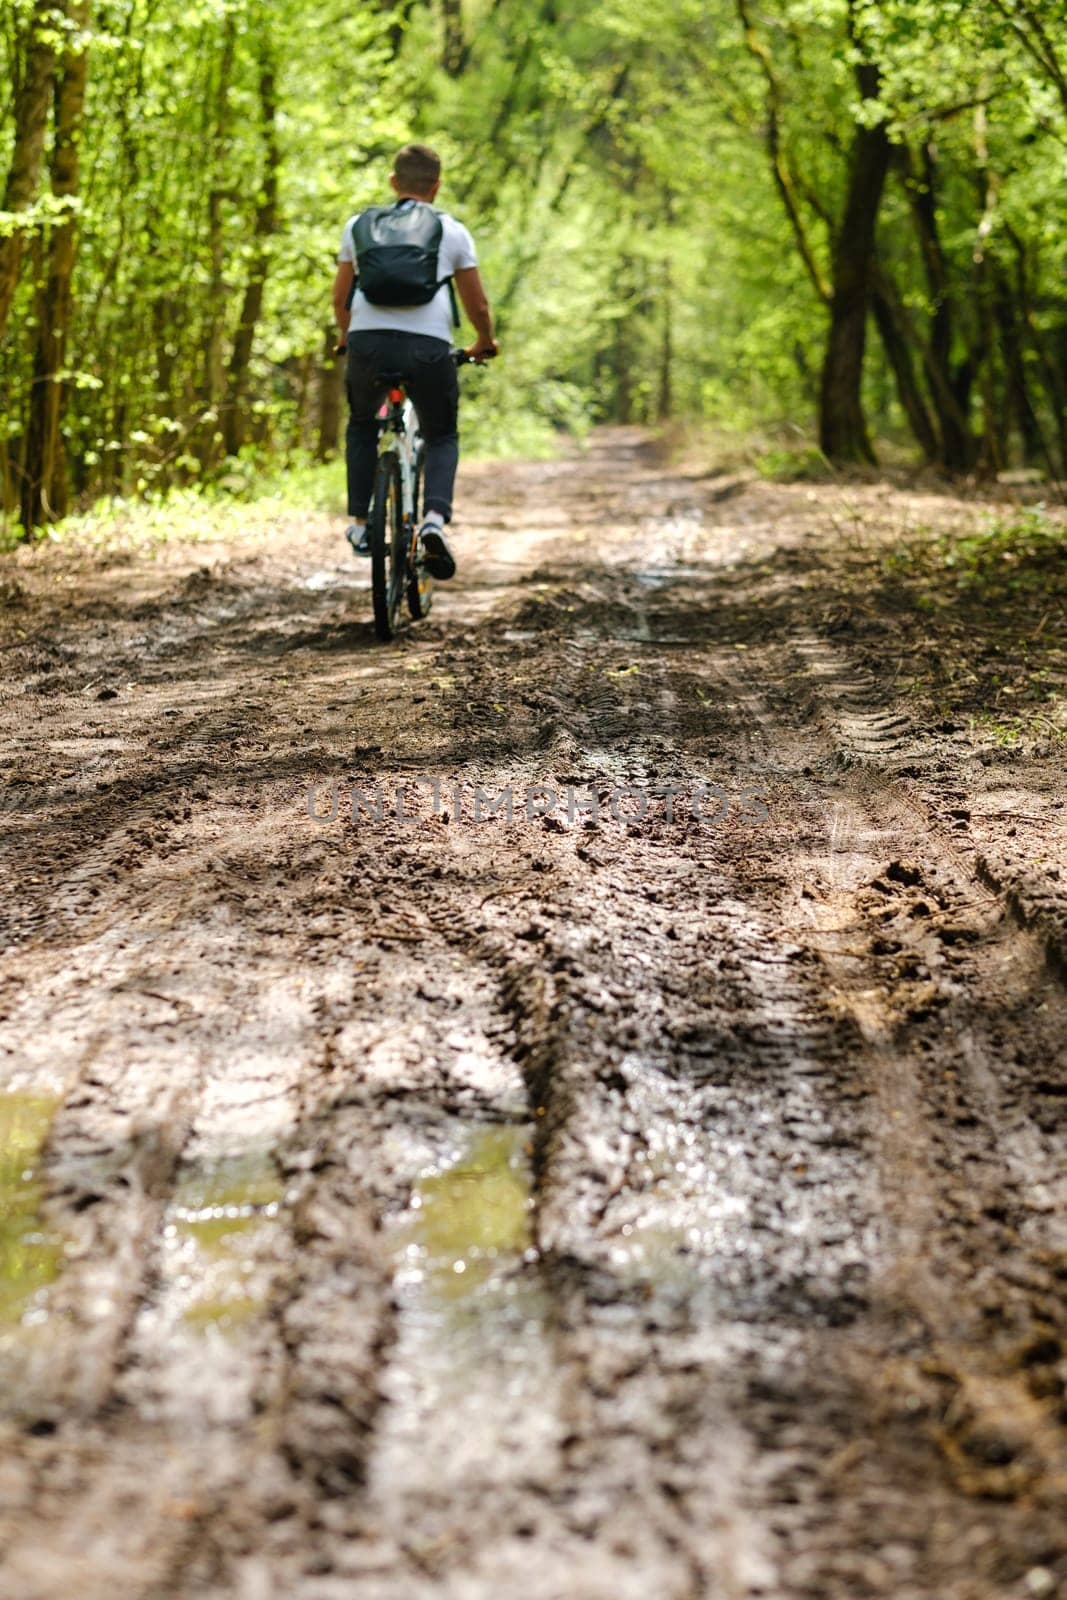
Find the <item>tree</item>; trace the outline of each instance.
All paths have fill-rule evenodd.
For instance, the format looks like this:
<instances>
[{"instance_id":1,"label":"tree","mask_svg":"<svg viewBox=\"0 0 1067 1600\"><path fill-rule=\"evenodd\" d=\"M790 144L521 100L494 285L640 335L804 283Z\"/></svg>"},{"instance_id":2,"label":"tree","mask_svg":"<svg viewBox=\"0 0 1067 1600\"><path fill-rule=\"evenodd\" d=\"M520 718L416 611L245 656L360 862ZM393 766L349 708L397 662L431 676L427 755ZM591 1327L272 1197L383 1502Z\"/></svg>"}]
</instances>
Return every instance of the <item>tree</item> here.
<instances>
[{"instance_id":1,"label":"tree","mask_svg":"<svg viewBox=\"0 0 1067 1600\"><path fill-rule=\"evenodd\" d=\"M843 215L833 243L830 324L821 379L819 427L820 447L829 459L841 462L875 461L863 408L862 386L868 312L870 305L876 224L890 159L890 145L884 118L867 123L863 115L878 101L879 71L874 63L860 58L856 66L861 106L852 142ZM854 6L850 4L850 24L854 16Z\"/></svg>"},{"instance_id":2,"label":"tree","mask_svg":"<svg viewBox=\"0 0 1067 1600\"><path fill-rule=\"evenodd\" d=\"M222 410L224 443L228 454L236 454L245 438L244 408L254 336L263 310L264 294L271 258L272 241L278 226L278 193L281 162L277 126L276 59L269 29L265 28L259 33L256 46L258 58L258 100L263 151L263 163L258 197L253 219L253 248L230 361L227 386Z\"/></svg>"},{"instance_id":3,"label":"tree","mask_svg":"<svg viewBox=\"0 0 1067 1600\"><path fill-rule=\"evenodd\" d=\"M72 28L55 81L55 127L51 161L51 194L59 210L49 229L45 272L37 309L37 329L26 453L22 487L22 521L27 530L45 518L61 517L67 510L68 494L67 463L61 427L69 390L67 370L72 358L73 277L77 250L80 153L88 70L89 0L71 0L67 16Z\"/></svg>"},{"instance_id":4,"label":"tree","mask_svg":"<svg viewBox=\"0 0 1067 1600\"><path fill-rule=\"evenodd\" d=\"M876 438L914 439L918 457L949 472L997 471L1020 460L1050 475L1067 471L1067 344L1064 31L1061 0L682 0L650 20L642 1L552 0L377 0L367 8L262 0L95 0L15 0L0 36L0 176L0 482L4 515L36 528L81 498L233 476L232 456L338 446L339 370L329 355L328 288L343 220L385 192L391 154L411 136L439 145L446 161L443 201L474 230L508 354L465 401L467 436L541 443L558 428L609 416L657 425L678 414L739 428L815 422L825 454L842 463L870 461Z\"/></svg>"},{"instance_id":5,"label":"tree","mask_svg":"<svg viewBox=\"0 0 1067 1600\"><path fill-rule=\"evenodd\" d=\"M20 45L19 80L14 105L14 138L0 209L0 341L3 337L18 281L24 246L27 214L38 194L55 72L56 49L63 12L52 0L36 0Z\"/></svg>"}]
</instances>

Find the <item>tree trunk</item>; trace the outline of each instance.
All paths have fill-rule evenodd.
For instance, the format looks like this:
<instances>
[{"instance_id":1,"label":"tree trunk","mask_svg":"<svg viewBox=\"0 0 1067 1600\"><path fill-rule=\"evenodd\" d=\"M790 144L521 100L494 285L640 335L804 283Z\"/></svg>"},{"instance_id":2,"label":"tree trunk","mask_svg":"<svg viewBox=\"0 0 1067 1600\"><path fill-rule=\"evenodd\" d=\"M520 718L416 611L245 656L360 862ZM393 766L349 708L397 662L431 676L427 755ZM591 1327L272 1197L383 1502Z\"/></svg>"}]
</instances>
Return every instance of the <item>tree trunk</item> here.
<instances>
[{"instance_id":1,"label":"tree trunk","mask_svg":"<svg viewBox=\"0 0 1067 1600\"><path fill-rule=\"evenodd\" d=\"M657 419L662 423L671 417L673 410L673 288L670 259L664 263L663 294L663 320L661 340L659 378L656 408Z\"/></svg>"},{"instance_id":2,"label":"tree trunk","mask_svg":"<svg viewBox=\"0 0 1067 1600\"><path fill-rule=\"evenodd\" d=\"M265 288L270 262L271 241L278 224L278 191L280 156L276 117L277 111L274 47L268 33L261 34L259 96L264 154L264 166L259 198L253 223L255 244L229 367L227 392L223 403L222 428L226 455L236 455L244 441L246 425L244 406L249 367L256 329L262 312Z\"/></svg>"},{"instance_id":3,"label":"tree trunk","mask_svg":"<svg viewBox=\"0 0 1067 1600\"><path fill-rule=\"evenodd\" d=\"M980 104L974 111L974 130L977 197L981 212L973 254L974 305L977 313L978 333L975 349L983 415L981 467L994 474L1006 467L1010 445L1008 413L998 391L996 360L997 338L993 284L990 272L987 247L998 202L998 180L989 163L986 107Z\"/></svg>"},{"instance_id":4,"label":"tree trunk","mask_svg":"<svg viewBox=\"0 0 1067 1600\"><path fill-rule=\"evenodd\" d=\"M72 283L77 244L77 219L71 211L65 210L50 232L43 289L40 297L22 498L22 523L27 532L44 520L62 516L67 508L66 466L61 430L68 389L62 373L69 364L73 303ZM51 162L52 196L59 201L72 199L79 193L80 145L88 67L88 46L80 40L68 48L55 87L55 136ZM84 33L89 20L89 0L75 0L68 13L76 34Z\"/></svg>"},{"instance_id":5,"label":"tree trunk","mask_svg":"<svg viewBox=\"0 0 1067 1600\"><path fill-rule=\"evenodd\" d=\"M820 445L828 459L842 463L871 462L875 459L863 411L861 390L876 222L889 165L891 149L884 122L871 127L858 125L854 134L843 220L833 248L830 326L821 380ZM858 70L863 99L873 98L879 89L877 68L863 63Z\"/></svg>"},{"instance_id":6,"label":"tree trunk","mask_svg":"<svg viewBox=\"0 0 1067 1600\"><path fill-rule=\"evenodd\" d=\"M210 261L210 277L202 386L207 419L198 431L198 454L202 468L208 468L217 461L220 443L217 413L222 401L226 385L224 346L226 298L224 222L225 205L229 190L227 166L230 146L230 93L235 51L235 22L231 12L224 21L214 98L214 130L212 156L212 179L208 197L208 250Z\"/></svg>"},{"instance_id":7,"label":"tree trunk","mask_svg":"<svg viewBox=\"0 0 1067 1600\"><path fill-rule=\"evenodd\" d=\"M899 400L927 464L937 461L939 454L939 441L915 373L908 331L900 316L898 293L883 272L876 272L872 286L872 309L888 362L895 379Z\"/></svg>"},{"instance_id":8,"label":"tree trunk","mask_svg":"<svg viewBox=\"0 0 1067 1600\"><path fill-rule=\"evenodd\" d=\"M616 321L614 370L615 388L615 420L621 424L630 424L633 419L633 393L628 318L620 318Z\"/></svg>"},{"instance_id":9,"label":"tree trunk","mask_svg":"<svg viewBox=\"0 0 1067 1600\"><path fill-rule=\"evenodd\" d=\"M975 444L968 421L972 371L968 360L954 373L952 363L954 319L948 272L937 219L936 152L929 144L923 148L921 161L913 156L906 188L921 250L933 312L930 337L923 350L923 362L941 441L940 460L949 472L966 471L974 462Z\"/></svg>"},{"instance_id":10,"label":"tree trunk","mask_svg":"<svg viewBox=\"0 0 1067 1600\"><path fill-rule=\"evenodd\" d=\"M318 433L315 457L322 462L335 456L339 448L344 366L343 360L334 354L337 338L336 328L331 325L326 331L318 376Z\"/></svg>"},{"instance_id":11,"label":"tree trunk","mask_svg":"<svg viewBox=\"0 0 1067 1600\"><path fill-rule=\"evenodd\" d=\"M59 10L53 3L37 0L26 33L24 68L14 108L15 137L0 209L16 216L33 204L39 189L49 111L53 96L56 65L54 49L50 39ZM11 233L0 237L0 341L4 337L9 313L18 284L24 241L24 230L17 223Z\"/></svg>"},{"instance_id":12,"label":"tree trunk","mask_svg":"<svg viewBox=\"0 0 1067 1600\"><path fill-rule=\"evenodd\" d=\"M1006 376L1007 391L1010 413L1019 437L1024 464L1031 465L1040 459L1050 464L1050 454L1036 410L1030 395L1023 352L1023 346L1010 281L999 267L996 276L995 313Z\"/></svg>"},{"instance_id":13,"label":"tree trunk","mask_svg":"<svg viewBox=\"0 0 1067 1600\"><path fill-rule=\"evenodd\" d=\"M1025 242L1010 225L1006 231L1016 253L1017 267L1016 282L1012 302L1040 366L1044 388L1049 399L1057 439L1060 475L1067 475L1067 331L1061 331L1060 348L1051 349L1036 319L1030 282L1030 277Z\"/></svg>"}]
</instances>

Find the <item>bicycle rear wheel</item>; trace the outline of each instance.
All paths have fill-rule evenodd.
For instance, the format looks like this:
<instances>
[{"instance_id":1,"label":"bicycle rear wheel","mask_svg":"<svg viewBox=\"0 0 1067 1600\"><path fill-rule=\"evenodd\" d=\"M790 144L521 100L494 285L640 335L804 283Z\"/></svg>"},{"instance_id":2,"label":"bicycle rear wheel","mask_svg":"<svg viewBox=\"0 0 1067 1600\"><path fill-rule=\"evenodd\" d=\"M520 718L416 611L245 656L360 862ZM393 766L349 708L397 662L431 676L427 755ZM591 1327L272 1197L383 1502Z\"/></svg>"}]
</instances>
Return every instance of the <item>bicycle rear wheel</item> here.
<instances>
[{"instance_id":1,"label":"bicycle rear wheel","mask_svg":"<svg viewBox=\"0 0 1067 1600\"><path fill-rule=\"evenodd\" d=\"M408 574L407 585L407 597L408 609L413 619L418 620L425 617L431 608L433 591L433 580L423 564L420 551L416 550L414 563ZM419 442L415 464L413 518L415 531L420 527L422 513L425 447Z\"/></svg>"},{"instance_id":2,"label":"bicycle rear wheel","mask_svg":"<svg viewBox=\"0 0 1067 1600\"><path fill-rule=\"evenodd\" d=\"M395 636L405 582L406 560L399 467L394 455L380 456L369 523L370 527L372 596L375 628L379 638L387 642Z\"/></svg>"}]
</instances>

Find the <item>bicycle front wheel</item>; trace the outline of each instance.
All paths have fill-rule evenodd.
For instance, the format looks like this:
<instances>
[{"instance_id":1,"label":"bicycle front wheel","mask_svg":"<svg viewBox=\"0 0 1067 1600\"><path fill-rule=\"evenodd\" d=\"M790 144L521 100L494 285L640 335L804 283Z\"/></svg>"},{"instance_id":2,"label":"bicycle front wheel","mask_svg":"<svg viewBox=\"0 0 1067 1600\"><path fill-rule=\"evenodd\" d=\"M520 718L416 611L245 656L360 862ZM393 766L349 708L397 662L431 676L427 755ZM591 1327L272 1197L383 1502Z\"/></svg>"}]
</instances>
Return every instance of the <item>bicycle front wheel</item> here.
<instances>
[{"instance_id":1,"label":"bicycle front wheel","mask_svg":"<svg viewBox=\"0 0 1067 1600\"><path fill-rule=\"evenodd\" d=\"M432 604L433 580L425 568L420 551L416 551L408 573L407 586L408 609L412 617L417 620L426 617ZM419 442L415 461L413 527L417 530L421 522L423 507L424 445Z\"/></svg>"},{"instance_id":2,"label":"bicycle front wheel","mask_svg":"<svg viewBox=\"0 0 1067 1600\"><path fill-rule=\"evenodd\" d=\"M369 523L370 527L372 595L375 628L379 638L386 641L395 637L405 584L406 552L404 547L402 502L399 466L394 456L387 454L380 457Z\"/></svg>"}]
</instances>

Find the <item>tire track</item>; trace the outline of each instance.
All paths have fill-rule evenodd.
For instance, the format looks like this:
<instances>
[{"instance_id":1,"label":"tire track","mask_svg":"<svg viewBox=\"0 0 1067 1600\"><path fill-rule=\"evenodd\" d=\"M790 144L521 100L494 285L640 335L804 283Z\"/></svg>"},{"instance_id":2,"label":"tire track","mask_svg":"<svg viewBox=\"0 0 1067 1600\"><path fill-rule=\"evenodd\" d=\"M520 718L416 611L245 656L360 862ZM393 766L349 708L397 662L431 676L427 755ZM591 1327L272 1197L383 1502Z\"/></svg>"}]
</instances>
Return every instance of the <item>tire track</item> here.
<instances>
[{"instance_id":1,"label":"tire track","mask_svg":"<svg viewBox=\"0 0 1067 1600\"><path fill-rule=\"evenodd\" d=\"M164 619L170 660L149 649L152 694L93 715L130 742L70 788L70 739L40 768L89 852L77 861L54 819L5 1018L12 1083L63 1094L38 1177L50 1217L80 1245L10 1352L22 1390L5 1428L3 1581L22 1600L123 1592L153 1600L438 1600L746 1597L965 1600L1052 1592L1063 1553L1064 997L1040 957L1057 894L1004 858L1033 934L1017 929L974 878L997 867L978 818L966 818L895 701L788 598L797 523L764 527L771 490L705 488L639 456L633 437L600 446L580 473L571 461L485 479L490 555L430 623L387 655L368 653L315 572L265 626L261 601L306 574L306 526L272 577L190 586L198 616L182 624L183 595L79 638L82 656L112 647L136 663L145 621ZM350 786L435 770L466 784L577 786L602 814L434 818L425 791L413 819L316 828L304 813L303 782L344 774ZM767 823L695 821L687 802L695 783L760 787ZM193 770L215 779L201 815L117 815L133 792L167 803ZM604 800L622 782L681 787L642 818L615 819ZM72 1364L100 1291L111 1301L84 1372ZM59 874L58 947L47 922L47 870ZM25 725L19 759L31 775L40 736ZM190 706L210 678L229 708ZM49 736L71 715L58 700L40 719ZM65 1356L49 1368L47 1316Z\"/></svg>"},{"instance_id":2,"label":"tire track","mask_svg":"<svg viewBox=\"0 0 1067 1600\"><path fill-rule=\"evenodd\" d=\"M535 1039L529 1050L535 1094L555 1096L555 1120L550 1111L543 1138L542 1169L546 1172L566 1162L568 1144L575 1145L571 1158L578 1169L588 1171L591 1165L590 1149L595 1147L598 1134L602 1143L612 1122L605 1096L586 1080L579 1091L567 1086L567 1073L562 1074L564 1087L560 1088L560 1052L536 1044L537 1029L545 1027L545 1018L558 1015L563 1004L551 986L546 994L539 966L532 969L526 983L534 988L526 1003ZM877 991L871 977L881 978L883 973L869 971L874 964L868 956L868 974L848 970L848 984L832 965L837 989L845 996L858 992L864 1003L845 1004L866 1052L865 1075L876 1088L877 1124L892 1130L898 1120L913 1133L922 1126L914 1084L914 1067L905 1054L903 1060L878 1042L879 1028L872 1015L869 995ZM941 1203L944 1196L916 1198L924 1193L921 1184L912 1196L908 1174L924 1166L924 1157L917 1152L929 1150L930 1138L916 1139L915 1150L895 1132L882 1154L883 1186L891 1198L898 1193L911 1195L910 1207L897 1211L894 1224L896 1237L887 1247L890 1262L906 1261L916 1248L916 1241L930 1243L929 1213ZM870 854L871 843L878 840L899 848L901 838L908 835L911 818L892 795L889 802L864 815L862 821L845 820L849 811L855 815L855 801L848 791L838 794L830 841L830 859L845 858L854 875L859 861L873 878L885 857ZM725 679L730 691L726 703L742 709L752 721L748 735L750 746L769 745L773 733L777 760L783 756L782 730L778 722L759 709L759 700L747 680L740 683L725 673ZM899 1528L895 1555L905 1554L907 1567L921 1562L949 1570L959 1557L959 1536L946 1537L942 1546L927 1540L925 1528L913 1528L911 1549L900 1543ZM980 1369L968 1372L965 1359L958 1385L970 1395L962 1451L969 1449L968 1441L984 1439L991 1425L989 1408L982 1412L974 1401L983 1381ZM573 1194L568 1196L566 1183L561 1183L561 1190L566 1196L561 1209L577 1235L587 1239L607 1210L603 1204L594 1205L591 1213L575 1209ZM941 1361L948 1364L950 1351L957 1361L965 1354L958 1330L931 1310L927 1315L942 1348ZM1044 1441L1041 1473L1047 1481L1055 1481L1063 1440L1057 1440L1053 1414L1050 1428L1037 1431ZM601 1184L611 1192L618 1193L628 1180L618 1174L629 1165L618 1153L626 1150L627 1141L621 1128L615 1137L616 1166L604 1172ZM891 717L876 721L877 738L871 741L873 754L887 740L898 741L901 736L899 720ZM796 741L787 737L797 757L792 764L796 772L811 770L810 762L820 754L808 745L797 748ZM968 1494L978 1486L1000 1483L995 1471L983 1477L956 1473L957 1482ZM1016 1433L1023 1413L1032 1424L1033 1411L1025 1384L1016 1390ZM818 1542L815 1526L809 1521L803 1529L807 1568L813 1571L811 1545ZM910 1289L910 1299L916 1310L924 1305L924 1290L930 1282L928 1276L917 1279ZM1031 1172L1035 1150L1032 1140L1023 1151L1017 1149L1012 1163ZM995 1216L1003 1204L996 1196L1005 1188L1001 1173L994 1171L991 1181L994 1192L988 1208ZM582 956L562 956L563 971L589 966L588 951ZM1035 1349L1042 1350L1040 1316L1037 1325L1021 1330ZM833 1585L846 1577L831 1564L819 1575L819 1582ZM1062 1021L1057 1011L1045 1036L1048 1046L1055 1047ZM590 1040L581 1038L570 1053L577 1059L589 1060ZM871 1540L869 1513L863 1525L854 1528L857 1545ZM918 1016L931 1006L931 995L917 992L914 998ZM989 1120L984 1130L988 1144L993 1117L1003 1113L1003 1105L985 1107ZM953 1461L951 1435L942 1433L938 1438L943 1455ZM957 883L954 909L969 904L965 886ZM1038 1171L1055 1172L1055 1157L1043 1150L1044 1164ZM998 1392L1001 1414L1006 1409L1005 1395L1012 1386L1004 1379ZM901 1401L905 1421L917 1396L910 1392ZM1054 1277L1044 1276L1046 1294L1045 1315L1050 1307L1049 1292L1055 1290ZM993 1452L1010 1448L994 1435L994 1443L981 1446ZM815 1048L818 1059L826 1060L826 1040L820 1037ZM977 1518L961 1517L958 1508L954 1514L957 1522L966 1522L975 1533ZM871 1570L892 1573L892 1569L871 1557ZM575 1318L576 1325L589 1327L589 1316ZM590 1005L590 1014L604 1010L602 1001ZM1048 1346L1053 1360L1059 1344L1054 1338ZM941 1530L952 1520L946 1515L951 1496L945 1495L946 1516ZM955 940L959 926L949 926L948 935ZM907 1441L914 1468L915 1443ZM735 1031L738 1008L736 1003L731 1012ZM1008 936L1014 957L1018 940ZM581 921L581 917L571 907L570 920ZM720 679L724 677L721 660L715 669ZM781 1407L784 1395L778 1390L775 1402ZM951 1198L958 1209L960 1196L958 1190ZM892 1506L895 1498L890 1490L885 1503ZM560 1252L567 1261L574 1252L566 1249ZM934 1304L945 1301L943 1295L931 1297ZM566 1131L554 1134L554 1121ZM851 1442L844 1440L841 1449L851 1449ZM1011 1425L1006 1422L1002 1431L1011 1434ZM586 1123L591 1131L583 1136L581 1129ZM898 1267L890 1267L887 1284ZM988 1088L990 1070L985 1068L985 1081ZM541 1213L544 1228L545 1206L542 1200ZM925 1397L917 1403L921 1410L926 1404ZM1004 958L997 955L992 964L999 964ZM825 1498L826 1484L821 1481L821 1492ZM551 1210L547 1227L551 1238ZM927 838L918 847L928 849ZM599 1426L591 1431L597 1435L603 1431ZM930 1472L929 1456L924 1471ZM971 1049L973 1075L974 1045ZM900 1019L891 1019L894 1028ZM647 963L643 975L648 980ZM825 968L825 955L819 956Z\"/></svg>"},{"instance_id":3,"label":"tire track","mask_svg":"<svg viewBox=\"0 0 1067 1600\"><path fill-rule=\"evenodd\" d=\"M942 835L942 848L959 862L966 853L971 874L984 888L997 895L1021 928L1035 933L1043 942L1051 968L1062 978L1067 974L1067 905L1062 892L1048 875L1023 868L982 848L971 836L972 813L960 804L962 793L932 799L919 788L910 770L921 742L907 715L898 709L887 711L877 709L878 690L874 680L826 641L815 637L798 637L792 646L812 679L822 715L845 757L872 762L907 796L916 812Z\"/></svg>"}]
</instances>

